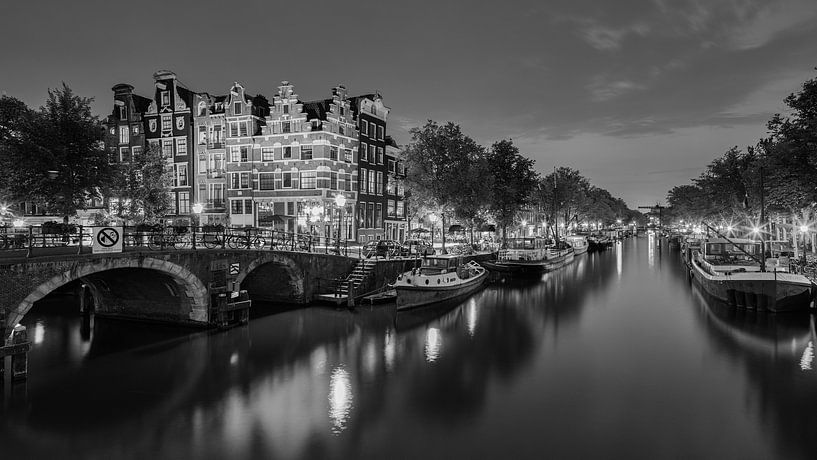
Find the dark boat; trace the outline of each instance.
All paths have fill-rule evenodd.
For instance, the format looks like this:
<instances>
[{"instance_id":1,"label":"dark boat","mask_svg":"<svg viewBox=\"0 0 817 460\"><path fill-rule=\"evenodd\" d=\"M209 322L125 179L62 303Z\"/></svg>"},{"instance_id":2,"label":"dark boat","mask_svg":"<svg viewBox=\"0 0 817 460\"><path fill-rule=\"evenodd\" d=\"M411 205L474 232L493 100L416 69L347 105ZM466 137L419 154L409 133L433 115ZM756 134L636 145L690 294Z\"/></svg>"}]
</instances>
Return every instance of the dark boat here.
<instances>
[{"instance_id":1,"label":"dark boat","mask_svg":"<svg viewBox=\"0 0 817 460\"><path fill-rule=\"evenodd\" d=\"M503 273L526 274L540 274L547 271L551 271L561 267L572 261L575 253L573 248L566 244L555 246L546 239L538 237L508 238L506 248L498 252L496 261L484 262L484 264L489 270Z\"/></svg>"},{"instance_id":2,"label":"dark boat","mask_svg":"<svg viewBox=\"0 0 817 460\"><path fill-rule=\"evenodd\" d=\"M437 255L424 258L421 267L399 275L394 285L397 307L398 311L465 297L483 287L488 278L488 271L475 261L463 262L463 257L456 255Z\"/></svg>"}]
</instances>

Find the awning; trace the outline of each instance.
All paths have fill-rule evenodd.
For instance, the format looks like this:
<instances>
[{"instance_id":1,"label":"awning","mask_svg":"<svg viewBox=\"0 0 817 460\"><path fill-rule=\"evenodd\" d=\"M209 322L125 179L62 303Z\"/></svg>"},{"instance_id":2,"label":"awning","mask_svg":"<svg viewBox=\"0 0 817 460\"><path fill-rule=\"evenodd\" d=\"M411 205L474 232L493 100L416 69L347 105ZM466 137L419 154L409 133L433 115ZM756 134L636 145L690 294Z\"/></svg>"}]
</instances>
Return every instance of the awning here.
<instances>
[{"instance_id":1,"label":"awning","mask_svg":"<svg viewBox=\"0 0 817 460\"><path fill-rule=\"evenodd\" d=\"M449 226L449 233L464 231L462 225L456 224Z\"/></svg>"}]
</instances>

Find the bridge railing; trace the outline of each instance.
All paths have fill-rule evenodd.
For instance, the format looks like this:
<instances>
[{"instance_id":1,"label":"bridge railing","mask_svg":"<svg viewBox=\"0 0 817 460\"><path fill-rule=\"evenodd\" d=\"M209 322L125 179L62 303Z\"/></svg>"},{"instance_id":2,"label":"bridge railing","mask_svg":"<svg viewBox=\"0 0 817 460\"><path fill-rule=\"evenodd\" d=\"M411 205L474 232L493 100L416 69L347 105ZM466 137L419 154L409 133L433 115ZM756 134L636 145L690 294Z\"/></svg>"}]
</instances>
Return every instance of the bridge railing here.
<instances>
[{"instance_id":1,"label":"bridge railing","mask_svg":"<svg viewBox=\"0 0 817 460\"><path fill-rule=\"evenodd\" d=\"M330 254L350 255L350 246L347 240L305 233L285 232L266 228L206 226L157 226L139 225L137 226L124 226L122 238L123 250L216 249L234 249L320 252ZM0 253L23 253L28 257L35 255L82 253L92 253L93 241L93 227L60 224L56 226L0 227Z\"/></svg>"}]
</instances>

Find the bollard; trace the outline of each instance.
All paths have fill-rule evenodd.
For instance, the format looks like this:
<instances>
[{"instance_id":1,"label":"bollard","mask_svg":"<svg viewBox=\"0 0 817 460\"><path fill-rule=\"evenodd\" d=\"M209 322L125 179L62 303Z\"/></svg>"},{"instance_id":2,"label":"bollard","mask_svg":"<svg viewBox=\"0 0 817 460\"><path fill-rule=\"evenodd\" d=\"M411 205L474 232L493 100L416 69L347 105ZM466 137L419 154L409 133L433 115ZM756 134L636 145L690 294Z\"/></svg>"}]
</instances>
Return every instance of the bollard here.
<instances>
[{"instance_id":1,"label":"bollard","mask_svg":"<svg viewBox=\"0 0 817 460\"><path fill-rule=\"evenodd\" d=\"M27 378L27 374L28 358L27 354L30 348L30 344L27 339L26 327L18 324L14 327L12 335L12 346L16 348L15 354L12 354L11 367L11 378L13 381L18 380L23 380Z\"/></svg>"}]
</instances>

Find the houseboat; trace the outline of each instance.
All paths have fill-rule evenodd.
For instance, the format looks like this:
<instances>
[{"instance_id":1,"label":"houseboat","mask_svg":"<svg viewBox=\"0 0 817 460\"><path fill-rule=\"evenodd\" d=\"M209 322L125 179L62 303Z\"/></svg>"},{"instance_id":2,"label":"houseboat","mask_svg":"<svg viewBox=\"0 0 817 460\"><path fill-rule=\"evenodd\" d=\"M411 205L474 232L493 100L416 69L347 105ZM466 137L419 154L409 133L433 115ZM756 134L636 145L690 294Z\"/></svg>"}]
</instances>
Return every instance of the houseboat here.
<instances>
[{"instance_id":1,"label":"houseboat","mask_svg":"<svg viewBox=\"0 0 817 460\"><path fill-rule=\"evenodd\" d=\"M451 255L437 255L424 258L420 267L402 274L398 276L394 286L396 297L397 311L404 310L464 297L482 288L488 278L487 270L475 261L464 262L463 256Z\"/></svg>"},{"instance_id":2,"label":"houseboat","mask_svg":"<svg viewBox=\"0 0 817 460\"><path fill-rule=\"evenodd\" d=\"M490 270L500 272L523 274L536 274L557 269L573 260L574 256L574 249L566 244L555 245L545 238L535 237L526 237L524 238L511 238L507 240L506 247L498 252L496 261L483 263Z\"/></svg>"},{"instance_id":3,"label":"houseboat","mask_svg":"<svg viewBox=\"0 0 817 460\"><path fill-rule=\"evenodd\" d=\"M589 245L588 240L586 236L578 235L571 235L564 237L564 240L572 247L574 251L574 255L579 255L588 251Z\"/></svg>"},{"instance_id":4,"label":"houseboat","mask_svg":"<svg viewBox=\"0 0 817 460\"><path fill-rule=\"evenodd\" d=\"M807 277L789 272L786 266L781 265L779 259L763 260L760 241L746 239L737 239L715 238L702 241L700 248L692 253L689 262L691 276L698 282L707 293L731 305L775 312L799 311L806 310L812 300L813 284ZM761 262L765 262L765 270L761 270Z\"/></svg>"}]
</instances>

